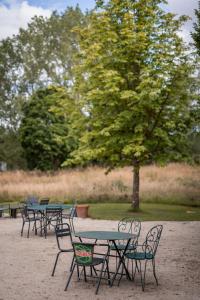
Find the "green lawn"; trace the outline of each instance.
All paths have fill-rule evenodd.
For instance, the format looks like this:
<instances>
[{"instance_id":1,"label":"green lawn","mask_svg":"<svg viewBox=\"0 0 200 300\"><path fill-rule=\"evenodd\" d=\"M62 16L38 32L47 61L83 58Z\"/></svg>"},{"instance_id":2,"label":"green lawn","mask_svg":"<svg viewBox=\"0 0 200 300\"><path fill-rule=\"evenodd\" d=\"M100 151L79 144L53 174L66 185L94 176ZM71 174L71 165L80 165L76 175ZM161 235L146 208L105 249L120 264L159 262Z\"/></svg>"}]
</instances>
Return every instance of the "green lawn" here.
<instances>
[{"instance_id":1,"label":"green lawn","mask_svg":"<svg viewBox=\"0 0 200 300\"><path fill-rule=\"evenodd\" d=\"M194 207L174 205L160 204L146 203L142 203L140 209L141 207L141 212L133 212L130 204L124 203L126 204L112 203L103 203L99 204L89 204L89 217L96 219L115 220L119 220L124 217L128 216L138 218L142 221L200 221L200 207Z\"/></svg>"}]
</instances>

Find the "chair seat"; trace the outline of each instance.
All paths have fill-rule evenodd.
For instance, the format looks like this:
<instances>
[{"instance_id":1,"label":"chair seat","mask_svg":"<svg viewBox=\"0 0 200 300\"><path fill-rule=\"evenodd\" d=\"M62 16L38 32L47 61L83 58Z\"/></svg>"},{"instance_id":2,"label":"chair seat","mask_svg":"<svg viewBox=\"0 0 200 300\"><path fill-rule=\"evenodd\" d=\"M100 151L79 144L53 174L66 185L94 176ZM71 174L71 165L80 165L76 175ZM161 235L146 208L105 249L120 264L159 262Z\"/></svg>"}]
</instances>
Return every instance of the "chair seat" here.
<instances>
[{"instance_id":1,"label":"chair seat","mask_svg":"<svg viewBox=\"0 0 200 300\"><path fill-rule=\"evenodd\" d=\"M94 256L92 262L88 263L88 264L84 262L82 265L79 261L78 265L80 265L81 267L81 265L85 266L89 265L87 266L95 266L103 263L104 261L104 259L102 258L98 258L100 257L96 258Z\"/></svg>"},{"instance_id":2,"label":"chair seat","mask_svg":"<svg viewBox=\"0 0 200 300\"><path fill-rule=\"evenodd\" d=\"M122 244L118 244L117 247L120 251L125 250L126 245ZM135 246L131 244L132 245L129 245L127 249L130 250L134 250L136 247ZM116 248L112 245L110 246L110 250L115 250L116 252Z\"/></svg>"},{"instance_id":3,"label":"chair seat","mask_svg":"<svg viewBox=\"0 0 200 300\"><path fill-rule=\"evenodd\" d=\"M154 257L154 255L150 253L140 252L131 252L124 255L129 259L142 260L149 259L153 259Z\"/></svg>"}]
</instances>

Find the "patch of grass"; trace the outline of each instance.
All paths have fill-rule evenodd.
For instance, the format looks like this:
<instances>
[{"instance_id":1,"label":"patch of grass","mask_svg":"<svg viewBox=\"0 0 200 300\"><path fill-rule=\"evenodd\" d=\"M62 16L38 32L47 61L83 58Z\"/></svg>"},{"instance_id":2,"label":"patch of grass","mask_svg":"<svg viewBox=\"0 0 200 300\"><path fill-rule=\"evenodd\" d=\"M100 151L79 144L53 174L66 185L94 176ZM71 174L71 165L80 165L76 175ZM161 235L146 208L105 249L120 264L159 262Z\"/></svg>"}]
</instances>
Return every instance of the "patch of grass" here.
<instances>
[{"instance_id":1,"label":"patch of grass","mask_svg":"<svg viewBox=\"0 0 200 300\"><path fill-rule=\"evenodd\" d=\"M98 219L115 220L119 220L125 217L134 217L139 219L142 221L200 221L200 208L198 207L183 206L177 205L158 204L148 203L142 203L139 212L134 212L130 204L125 203L121 204L117 203L102 203L100 204L90 204L89 209L89 215L91 218Z\"/></svg>"}]
</instances>

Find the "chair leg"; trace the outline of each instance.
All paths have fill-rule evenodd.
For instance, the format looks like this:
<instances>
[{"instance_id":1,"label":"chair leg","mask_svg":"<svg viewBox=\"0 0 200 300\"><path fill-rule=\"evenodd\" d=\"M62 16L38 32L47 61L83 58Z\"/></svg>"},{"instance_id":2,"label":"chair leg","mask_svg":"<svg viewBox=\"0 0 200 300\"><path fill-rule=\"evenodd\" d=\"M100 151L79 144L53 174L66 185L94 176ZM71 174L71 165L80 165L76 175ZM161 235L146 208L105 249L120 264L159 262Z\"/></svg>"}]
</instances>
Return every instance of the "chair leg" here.
<instances>
[{"instance_id":1,"label":"chair leg","mask_svg":"<svg viewBox=\"0 0 200 300\"><path fill-rule=\"evenodd\" d=\"M61 252L58 252L56 258L53 269L51 276L54 276L55 271L58 259Z\"/></svg>"},{"instance_id":2,"label":"chair leg","mask_svg":"<svg viewBox=\"0 0 200 300\"><path fill-rule=\"evenodd\" d=\"M135 261L135 265L134 276L133 273L133 259L132 262L132 279L134 282L136 273L137 269L139 273L139 268L138 267L136 259Z\"/></svg>"},{"instance_id":3,"label":"chair leg","mask_svg":"<svg viewBox=\"0 0 200 300\"><path fill-rule=\"evenodd\" d=\"M35 219L34 223L35 233L36 236L37 234L37 225L36 227L37 224Z\"/></svg>"},{"instance_id":4,"label":"chair leg","mask_svg":"<svg viewBox=\"0 0 200 300\"><path fill-rule=\"evenodd\" d=\"M42 223L42 219L40 219L40 236L42 236L42 227L43 227Z\"/></svg>"},{"instance_id":5,"label":"chair leg","mask_svg":"<svg viewBox=\"0 0 200 300\"><path fill-rule=\"evenodd\" d=\"M144 291L144 283L143 278L141 265L141 261L139 259L139 268L141 283L142 287L142 291Z\"/></svg>"},{"instance_id":6,"label":"chair leg","mask_svg":"<svg viewBox=\"0 0 200 300\"><path fill-rule=\"evenodd\" d=\"M94 265L92 268L96 276L98 276L95 268L94 269Z\"/></svg>"},{"instance_id":7,"label":"chair leg","mask_svg":"<svg viewBox=\"0 0 200 300\"><path fill-rule=\"evenodd\" d=\"M153 273L154 277L156 281L157 286L158 285L158 281L155 270L155 259L152 259Z\"/></svg>"},{"instance_id":8,"label":"chair leg","mask_svg":"<svg viewBox=\"0 0 200 300\"><path fill-rule=\"evenodd\" d=\"M21 237L23 235L23 231L25 223L26 222L23 222L21 232Z\"/></svg>"},{"instance_id":9,"label":"chair leg","mask_svg":"<svg viewBox=\"0 0 200 300\"><path fill-rule=\"evenodd\" d=\"M104 267L105 263L106 260L104 260L103 264L102 262L102 267L100 272L99 279L97 283L97 287L95 293L97 295L99 288L102 277Z\"/></svg>"},{"instance_id":10,"label":"chair leg","mask_svg":"<svg viewBox=\"0 0 200 300\"><path fill-rule=\"evenodd\" d=\"M145 284L146 270L146 267L148 260L145 260L144 274L143 277L143 290L144 292Z\"/></svg>"},{"instance_id":11,"label":"chair leg","mask_svg":"<svg viewBox=\"0 0 200 300\"><path fill-rule=\"evenodd\" d=\"M79 267L77 264L77 274L78 280L80 280L80 276Z\"/></svg>"},{"instance_id":12,"label":"chair leg","mask_svg":"<svg viewBox=\"0 0 200 300\"><path fill-rule=\"evenodd\" d=\"M124 270L124 266L122 264L122 268L119 280L118 281L118 286L119 286L122 278L124 274L123 275Z\"/></svg>"},{"instance_id":13,"label":"chair leg","mask_svg":"<svg viewBox=\"0 0 200 300\"><path fill-rule=\"evenodd\" d=\"M65 287L64 291L66 291L68 287L72 277L76 264L75 263L72 267L72 269L69 276L68 280Z\"/></svg>"},{"instance_id":14,"label":"chair leg","mask_svg":"<svg viewBox=\"0 0 200 300\"><path fill-rule=\"evenodd\" d=\"M28 229L27 238L29 238L30 225L30 220L29 222Z\"/></svg>"},{"instance_id":15,"label":"chair leg","mask_svg":"<svg viewBox=\"0 0 200 300\"><path fill-rule=\"evenodd\" d=\"M87 282L86 270L85 266L83 266L84 278L85 282Z\"/></svg>"},{"instance_id":16,"label":"chair leg","mask_svg":"<svg viewBox=\"0 0 200 300\"><path fill-rule=\"evenodd\" d=\"M110 287L111 286L111 282L109 268L109 264L107 260L106 261L106 267L108 279L108 283Z\"/></svg>"},{"instance_id":17,"label":"chair leg","mask_svg":"<svg viewBox=\"0 0 200 300\"><path fill-rule=\"evenodd\" d=\"M70 272L72 269L72 268L74 261L74 254L72 260L70 267Z\"/></svg>"}]
</instances>

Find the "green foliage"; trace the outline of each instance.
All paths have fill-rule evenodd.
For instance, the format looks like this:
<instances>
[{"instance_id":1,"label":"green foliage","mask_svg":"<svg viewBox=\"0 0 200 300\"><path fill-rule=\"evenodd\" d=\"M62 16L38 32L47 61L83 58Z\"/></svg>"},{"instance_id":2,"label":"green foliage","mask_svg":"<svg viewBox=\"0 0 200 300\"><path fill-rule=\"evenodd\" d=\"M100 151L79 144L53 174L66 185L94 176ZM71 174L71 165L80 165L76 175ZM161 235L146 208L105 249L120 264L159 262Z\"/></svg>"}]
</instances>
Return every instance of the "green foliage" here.
<instances>
[{"instance_id":1,"label":"green foliage","mask_svg":"<svg viewBox=\"0 0 200 300\"><path fill-rule=\"evenodd\" d=\"M74 107L73 101L69 96L64 88L52 86L46 89L40 89L33 95L30 101L25 104L23 109L24 115L20 128L22 146L24 150L27 163L29 169L52 170L58 169L69 154L77 145L77 139L71 132L70 126L71 120L70 110Z\"/></svg>"},{"instance_id":2,"label":"green foliage","mask_svg":"<svg viewBox=\"0 0 200 300\"><path fill-rule=\"evenodd\" d=\"M78 6L74 9L70 7L62 14L58 14L57 12L53 12L50 18L47 19L42 17L35 16L29 24L27 29L20 29L20 33L17 37L17 42L20 48L19 54L22 59L24 90L30 93L31 92L36 90L41 87L45 87L51 84L56 85L62 85L69 86L73 81L72 67L74 63L73 57L78 48L78 44L77 35L72 30L74 26L83 26L85 18Z\"/></svg>"},{"instance_id":3,"label":"green foliage","mask_svg":"<svg viewBox=\"0 0 200 300\"><path fill-rule=\"evenodd\" d=\"M74 8L68 7L64 13L60 14L55 12L48 18L35 16L28 25L28 29L20 29L19 34L10 38L0 41L0 126L7 132L2 138L0 153L1 157L11 166L15 168L22 166L21 162L23 159L19 154L18 161L13 159L13 163L10 164L11 161L7 152L7 146L9 143L10 151L10 155L20 148L20 142L18 138L18 131L22 116L22 106L32 94L40 88L46 87L51 84L67 86L71 86L73 82L72 66L78 62L73 58L78 49L78 44L77 35L71 30L75 26L84 26L85 21L85 17L78 7ZM11 137L15 132L15 137L12 144ZM11 131L11 136L7 133ZM15 159L18 156L14 155ZM15 167L13 164L15 160Z\"/></svg>"},{"instance_id":4,"label":"green foliage","mask_svg":"<svg viewBox=\"0 0 200 300\"><path fill-rule=\"evenodd\" d=\"M19 138L18 133L14 131L11 129L6 129L2 127L0 129L0 161L6 162L7 164L7 168L10 169L25 169L26 167L26 162L22 155L22 148L20 143L19 142Z\"/></svg>"},{"instance_id":5,"label":"green foliage","mask_svg":"<svg viewBox=\"0 0 200 300\"><path fill-rule=\"evenodd\" d=\"M196 70L193 83L191 89L193 96L194 101L193 102L192 110L194 122L193 129L189 136L189 144L191 148L191 156L192 156L195 163L200 163L200 0L198 3L199 7L195 10L195 14L197 19L196 23L194 25L194 32L191 33L196 49L197 55L195 63L196 67Z\"/></svg>"},{"instance_id":6,"label":"green foliage","mask_svg":"<svg viewBox=\"0 0 200 300\"><path fill-rule=\"evenodd\" d=\"M18 127L20 116L20 107L21 99L18 93L17 88L19 81L20 76L18 71L20 68L21 61L21 57L18 55L19 49L16 43L16 39L15 37L12 39L8 38L5 40L0 41L0 80L1 84L0 85L0 125L5 128L9 127L16 131Z\"/></svg>"},{"instance_id":7,"label":"green foliage","mask_svg":"<svg viewBox=\"0 0 200 300\"><path fill-rule=\"evenodd\" d=\"M142 0L136 2L128 0L124 1L110 0L106 4L102 1L97 1L98 9L90 17L90 25L83 29L77 29L80 35L80 54L82 62L76 69L76 85L78 92L82 95L81 102L88 114L87 123L89 130L83 133L80 148L74 153L73 160L79 163L89 160L97 159L112 167L132 164L135 159L140 165L150 161L156 161L163 163L171 159L177 160L187 155L186 142L187 132L191 124L190 115L191 104L188 92L190 81L189 75L191 70L182 40L178 37L177 32L186 18L175 19L173 14L165 13L160 7L162 1Z\"/></svg>"},{"instance_id":8,"label":"green foliage","mask_svg":"<svg viewBox=\"0 0 200 300\"><path fill-rule=\"evenodd\" d=\"M194 41L194 44L197 49L198 54L200 57L200 0L198 3L198 9L195 9L195 13L197 20L195 24L194 22L194 32L191 33L192 37Z\"/></svg>"}]
</instances>

